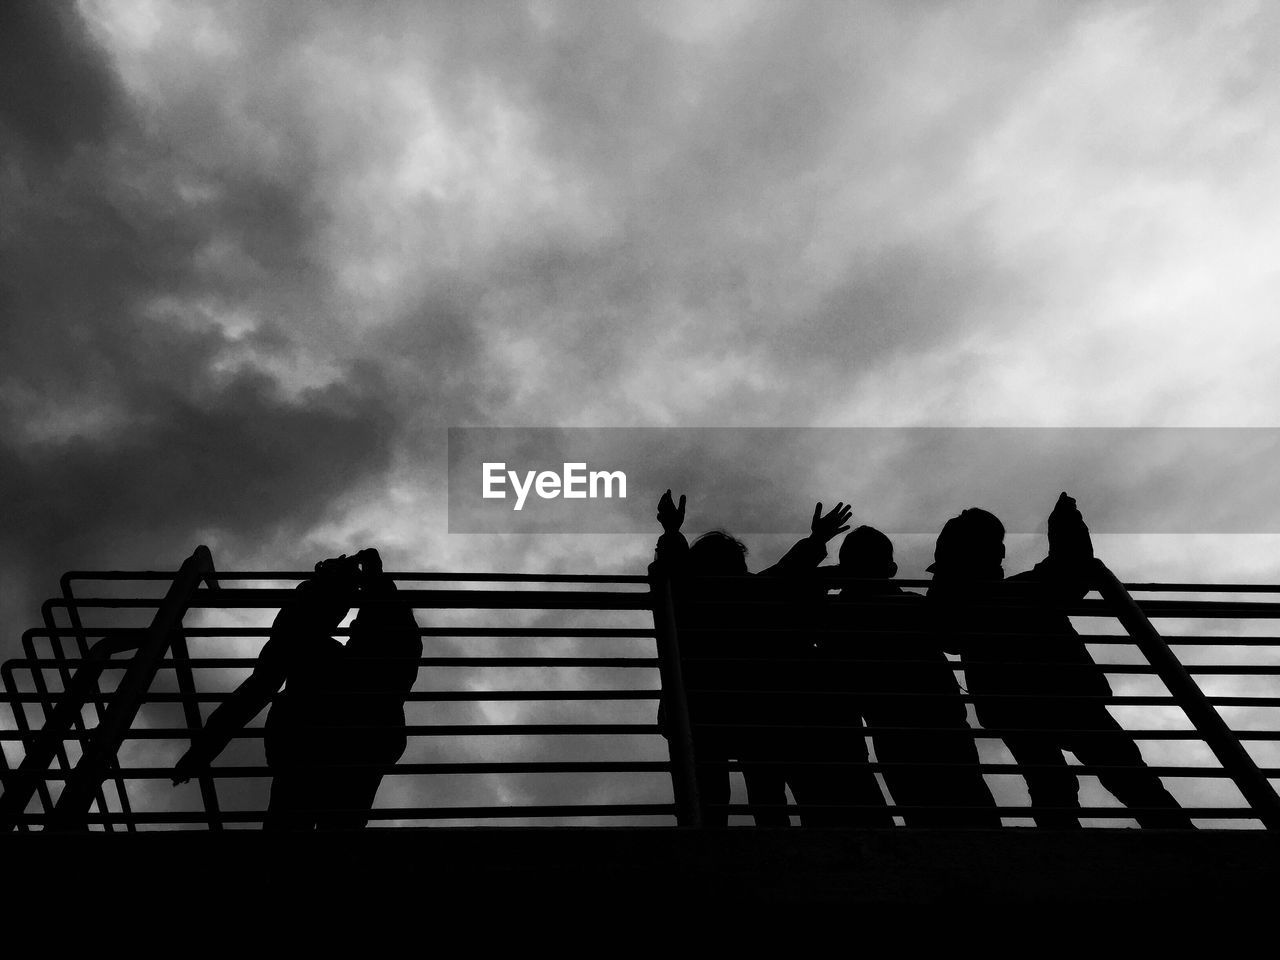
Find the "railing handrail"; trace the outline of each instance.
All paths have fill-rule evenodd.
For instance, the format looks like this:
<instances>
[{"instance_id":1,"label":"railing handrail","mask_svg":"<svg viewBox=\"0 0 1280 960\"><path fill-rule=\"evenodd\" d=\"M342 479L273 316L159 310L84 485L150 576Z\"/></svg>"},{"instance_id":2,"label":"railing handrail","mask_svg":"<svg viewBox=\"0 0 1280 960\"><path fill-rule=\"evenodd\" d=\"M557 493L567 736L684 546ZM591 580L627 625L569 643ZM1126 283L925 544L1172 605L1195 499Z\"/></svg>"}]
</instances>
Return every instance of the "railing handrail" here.
<instances>
[{"instance_id":1,"label":"railing handrail","mask_svg":"<svg viewBox=\"0 0 1280 960\"><path fill-rule=\"evenodd\" d=\"M180 631L183 617L198 586L214 570L210 550L201 544L180 567L148 628L138 633L137 650L93 736L87 744L53 809L50 823L62 829L84 829L89 807L111 768L125 734L133 724L144 695L152 683L159 663ZM48 723L0 798L0 829L9 830L24 811L35 788L34 779L45 770L62 743L61 733L72 726L95 689L99 671L93 667L76 671L74 689L61 698L57 707L58 723ZM103 641L95 645L105 659L120 643Z\"/></svg>"},{"instance_id":2,"label":"railing handrail","mask_svg":"<svg viewBox=\"0 0 1280 960\"><path fill-rule=\"evenodd\" d=\"M0 804L0 826L34 823L81 830L88 824L159 822L152 816L131 820L122 784L117 783L123 810L110 813L100 793L142 702L180 702L191 735L200 728L199 703L216 701L225 694L198 694L191 670L225 658L191 657L186 648L182 617L193 608L272 608L296 594L278 585L223 587L225 580L277 580L307 577L310 572L215 573L208 549L200 546L177 572L77 571L63 575L63 597L42 607L46 629L27 631L23 639L28 658L5 663L6 680L15 666L36 673L55 668L63 674L63 693L20 694L14 684L9 698L24 726L1 740L21 739L28 749L19 769L8 774ZM645 577L509 574L391 573L407 582L603 584L602 590L531 590L410 587L397 592L397 601L419 609L503 609L644 610L653 613L653 630L622 628L426 628L422 636L598 636L657 639L658 657L622 658L618 665L658 669L662 690L436 691L410 696L411 700L541 699L663 699L662 727L651 724L599 725L614 731L627 726L647 735L660 731L667 738L670 761L403 764L406 772L493 770L669 770L678 824L690 827L702 823L693 730L689 717L670 581L655 567ZM1249 671L1249 665L1183 665L1169 646L1196 640L1249 644L1275 638L1245 637L1163 638L1152 624L1151 617L1248 616L1280 617L1280 602L1168 600L1134 600L1131 591L1169 592L1280 593L1280 587L1237 584L1123 584L1099 561L1094 585L1103 599L1064 604L1063 612L1117 618L1127 636L1080 635L1081 643L1130 643L1140 648L1148 664L1095 664L1101 672L1157 674L1169 692L1169 697L1091 697L1113 703L1159 703L1179 706L1193 724L1193 729L1162 732L1206 743L1222 767L1147 767L1161 775L1232 779L1248 804L1239 814L1280 829L1280 800L1267 778L1280 770L1258 767L1240 741L1280 739L1280 732L1232 732L1214 705L1265 702L1260 698L1207 697L1192 675ZM73 597L73 581L170 579L164 598ZM591 657L423 657L428 665L606 666L609 658ZM77 611L91 607L155 608L150 628L109 627L85 629ZM241 765L215 769L199 781L205 808L199 818L214 830L221 827L213 777L268 769ZM110 655L132 647L138 651L128 665L118 687L105 700L96 686ZM58 647L52 660L35 656L31 640L37 636L77 638L81 657L68 659ZM49 775L49 766L68 740L86 744L73 772ZM39 734L27 734L20 703L52 703L58 697ZM191 636L268 636L263 628L207 628L190 630ZM177 694L148 694L160 669L177 672ZM81 709L91 703L103 711L97 728L82 730ZM158 767L121 767L116 777L158 778ZM981 773L1015 776L1023 767L1017 764L981 764ZM33 819L24 812L38 789L46 811ZM49 781L67 781L56 805L46 798ZM56 607L68 609L72 626L58 628L51 613ZM999 739L1001 730L974 729L973 739ZM608 590L622 584L648 584L648 591ZM664 805L620 804L618 809L656 809ZM925 586L931 581L896 580L899 585ZM519 812L472 815L519 818ZM1012 807L1000 807L1003 816L1020 816ZM89 635L103 638L85 650ZM780 761L752 760L744 765L776 763ZM88 814L96 795L99 811ZM872 763L875 770L895 765ZM834 584L850 578L827 577Z\"/></svg>"},{"instance_id":3,"label":"railing handrail","mask_svg":"<svg viewBox=\"0 0 1280 960\"><path fill-rule=\"evenodd\" d=\"M412 582L492 582L539 583L610 583L646 585L649 577L629 574L553 574L505 572L397 571L385 571L392 580ZM75 570L64 574L65 580L132 580L171 581L176 575L177 571L143 570ZM314 576L314 571L299 570L261 571L232 571L218 571L218 581L239 580L301 580Z\"/></svg>"},{"instance_id":4,"label":"railing handrail","mask_svg":"<svg viewBox=\"0 0 1280 960\"><path fill-rule=\"evenodd\" d=\"M662 703L663 717L660 725L669 745L671 776L678 826L702 827L702 807L697 771L698 767L682 669L682 661L678 640L671 583L666 571L655 563L649 570L661 682L664 695Z\"/></svg>"},{"instance_id":5,"label":"railing handrail","mask_svg":"<svg viewBox=\"0 0 1280 960\"><path fill-rule=\"evenodd\" d=\"M1095 585L1148 661L1156 669L1165 685L1233 780L1249 805L1268 829L1280 829L1280 797L1252 758L1148 618L1146 614L1110 569L1100 560L1094 560Z\"/></svg>"},{"instance_id":6,"label":"railing handrail","mask_svg":"<svg viewBox=\"0 0 1280 960\"><path fill-rule=\"evenodd\" d=\"M68 731L75 725L84 705L93 694L102 666L109 657L138 647L140 641L139 632L135 630L128 634L104 638L90 648L85 659L87 663L72 675L72 686L65 690L48 716L43 728L27 745L24 757L17 770L10 774L0 799L0 833L13 829L32 797L46 782L45 772L62 748ZM47 810L54 806L46 793L41 795ZM100 734L95 730L86 734L90 742ZM21 710L15 709L15 716L23 716Z\"/></svg>"}]
</instances>

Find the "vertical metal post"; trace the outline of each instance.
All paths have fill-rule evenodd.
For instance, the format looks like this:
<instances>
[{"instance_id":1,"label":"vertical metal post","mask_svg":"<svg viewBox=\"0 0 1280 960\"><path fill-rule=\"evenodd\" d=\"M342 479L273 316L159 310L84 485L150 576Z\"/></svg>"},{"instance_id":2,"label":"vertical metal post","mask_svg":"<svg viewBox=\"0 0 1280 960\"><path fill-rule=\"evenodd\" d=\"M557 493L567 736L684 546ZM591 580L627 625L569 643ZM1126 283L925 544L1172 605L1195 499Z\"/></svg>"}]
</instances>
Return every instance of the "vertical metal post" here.
<instances>
[{"instance_id":1,"label":"vertical metal post","mask_svg":"<svg viewBox=\"0 0 1280 960\"><path fill-rule=\"evenodd\" d=\"M213 564L207 547L200 546L182 565L159 607L151 624L144 632L141 644L115 691L103 721L96 729L57 803L49 826L61 829L85 830L88 807L106 775L122 741L137 715L143 696L150 687L161 661L178 631L193 594Z\"/></svg>"},{"instance_id":2,"label":"vertical metal post","mask_svg":"<svg viewBox=\"0 0 1280 960\"><path fill-rule=\"evenodd\" d=\"M171 640L171 651L186 724L194 735L202 728L202 719L199 705L196 699L196 688L188 650L183 630L179 626ZM208 826L211 831L223 830L214 778L206 772L197 778L202 799L208 818ZM210 589L218 589L218 582L210 575L205 581ZM210 559L208 572L212 573L212 563Z\"/></svg>"},{"instance_id":3,"label":"vertical metal post","mask_svg":"<svg viewBox=\"0 0 1280 960\"><path fill-rule=\"evenodd\" d=\"M1117 577L1100 561L1096 561L1096 586L1119 620L1235 783L1249 805L1268 829L1280 829L1280 798L1238 739Z\"/></svg>"},{"instance_id":4,"label":"vertical metal post","mask_svg":"<svg viewBox=\"0 0 1280 960\"><path fill-rule=\"evenodd\" d=\"M693 738L683 677L670 581L664 572L650 567L650 586L661 681L664 719L664 732L668 740L673 791L678 826L702 827L702 815Z\"/></svg>"}]
</instances>

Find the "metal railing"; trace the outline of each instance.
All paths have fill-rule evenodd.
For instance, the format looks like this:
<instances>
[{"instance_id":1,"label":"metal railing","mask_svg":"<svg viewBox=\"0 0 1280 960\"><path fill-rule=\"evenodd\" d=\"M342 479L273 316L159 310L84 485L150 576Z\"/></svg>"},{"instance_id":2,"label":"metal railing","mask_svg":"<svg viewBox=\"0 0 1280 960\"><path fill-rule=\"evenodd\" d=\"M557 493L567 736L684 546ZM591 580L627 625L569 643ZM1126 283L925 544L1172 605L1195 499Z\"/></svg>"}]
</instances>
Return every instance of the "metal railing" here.
<instances>
[{"instance_id":1,"label":"metal railing","mask_svg":"<svg viewBox=\"0 0 1280 960\"><path fill-rule=\"evenodd\" d=\"M397 572L398 600L415 608L427 648L406 707L409 749L383 782L383 802L368 813L373 824L594 822L697 826L702 822L700 739L682 674L697 657L681 649L681 630L670 584L654 573L645 577ZM271 769L262 759L263 727L246 727L223 757L190 787L170 787L174 760L251 664L275 614L305 571L215 573L208 549L200 548L175 572L70 572L62 578L62 594L43 606L43 625L22 635L23 656L4 663L0 739L4 754L0 825L7 829L222 828L262 823ZM1065 608L1119 691L1104 702L1129 721L1119 734L1162 756L1145 769L1173 785L1196 785L1176 792L1198 824L1280 825L1279 767L1259 763L1280 744L1280 723L1258 724L1280 709L1280 695L1258 694L1255 685L1280 679L1280 637L1251 633L1251 627L1280 617L1279 587L1236 584L1122 584L1099 564L1094 586L1100 595ZM980 728L970 708L969 736L981 747L980 772L992 786L1004 824L1024 823L1035 811L1021 799L1019 783L1033 769L1003 760L1002 737L1062 736L1063 730ZM873 734L956 733L923 727L868 730L856 716L830 730L874 743L871 758L860 766L882 777L903 765L878 761ZM1142 811L1089 801L1071 812L1091 823L1124 823ZM734 691L769 696L849 696L806 683L803 690ZM729 759L734 771L793 762L783 757ZM1198 662L1233 647L1244 651L1242 662ZM1190 624L1194 631L1163 636L1151 621ZM1115 769L1079 763L1070 773L1093 778ZM726 810L739 818L760 810L749 803L729 802ZM884 804L893 818L931 808ZM1089 632L1118 622L1126 632ZM1079 665L1038 664L1045 669L1079 670ZM660 697L664 715L661 731L654 719ZM954 675L964 679L964 665L952 659ZM859 663L856 645L843 663Z\"/></svg>"}]
</instances>

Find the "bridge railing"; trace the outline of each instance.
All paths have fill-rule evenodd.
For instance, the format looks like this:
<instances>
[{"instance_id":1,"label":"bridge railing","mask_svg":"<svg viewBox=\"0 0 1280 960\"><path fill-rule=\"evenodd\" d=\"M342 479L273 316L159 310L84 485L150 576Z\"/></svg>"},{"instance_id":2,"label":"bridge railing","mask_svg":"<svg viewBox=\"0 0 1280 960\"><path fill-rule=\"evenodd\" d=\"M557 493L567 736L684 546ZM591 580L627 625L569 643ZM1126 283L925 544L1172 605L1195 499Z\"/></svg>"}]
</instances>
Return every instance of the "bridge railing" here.
<instances>
[{"instance_id":1,"label":"bridge railing","mask_svg":"<svg viewBox=\"0 0 1280 960\"><path fill-rule=\"evenodd\" d=\"M415 607L425 645L417 683L406 704L408 751L388 775L369 821L375 826L446 823L699 825L699 761L685 694L680 636L669 583L647 577L395 572L399 600ZM216 704L245 676L269 631L270 620L306 571L217 572L203 547L176 572L72 572L62 579L62 595L44 604L44 625L23 634L23 656L4 663L0 737L5 756L0 812L6 827L21 829L228 828L262 823L271 773L263 758L263 727L247 727L207 774L190 786L171 787L173 763ZM1200 825L1276 825L1280 732L1280 657L1280 637L1256 633L1280 615L1280 587L1236 584L1120 584L1102 568L1098 576L1101 599L1084 599L1067 610L1117 692L1106 701L1151 765ZM970 730L1005 824L1027 823L1031 814L1022 785L1023 769L1003 752L1001 737L1045 731L981 729L970 712ZM1125 824L1137 811L1111 804L1090 787L1078 812L1087 824ZM751 805L731 801L728 811L743 823ZM1074 764L1071 771L1089 779L1104 770ZM855 716L848 725L849 737L866 736ZM655 722L659 698L665 699L662 731ZM884 774L872 747L869 770Z\"/></svg>"}]
</instances>

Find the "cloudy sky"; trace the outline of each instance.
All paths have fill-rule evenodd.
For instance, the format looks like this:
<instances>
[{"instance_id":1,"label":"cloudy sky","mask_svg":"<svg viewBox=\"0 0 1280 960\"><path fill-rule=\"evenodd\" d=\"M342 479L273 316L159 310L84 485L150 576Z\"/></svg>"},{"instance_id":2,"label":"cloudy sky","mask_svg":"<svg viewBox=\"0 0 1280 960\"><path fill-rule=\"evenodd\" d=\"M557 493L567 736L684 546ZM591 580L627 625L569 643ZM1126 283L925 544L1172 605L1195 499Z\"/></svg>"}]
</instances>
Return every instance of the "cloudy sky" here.
<instances>
[{"instance_id":1,"label":"cloudy sky","mask_svg":"<svg viewBox=\"0 0 1280 960\"><path fill-rule=\"evenodd\" d=\"M1280 69L1273 54L1280 9L1260 2L913 3L285 3L88 0L0 6L0 651L9 656L68 567L172 567L203 541L221 568L291 568L372 543L392 569L642 572L650 537L447 534L445 430L460 426L1275 426L1280 417L1276 250L1280 239ZM1280 537L1100 536L1099 551L1128 579L1280 580ZM904 575L922 575L931 541L910 536L898 543ZM1011 540L1012 566L1035 560L1044 542L1031 534ZM788 538L752 541L761 562ZM690 490L690 526L698 527L698 490Z\"/></svg>"}]
</instances>

